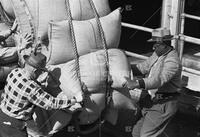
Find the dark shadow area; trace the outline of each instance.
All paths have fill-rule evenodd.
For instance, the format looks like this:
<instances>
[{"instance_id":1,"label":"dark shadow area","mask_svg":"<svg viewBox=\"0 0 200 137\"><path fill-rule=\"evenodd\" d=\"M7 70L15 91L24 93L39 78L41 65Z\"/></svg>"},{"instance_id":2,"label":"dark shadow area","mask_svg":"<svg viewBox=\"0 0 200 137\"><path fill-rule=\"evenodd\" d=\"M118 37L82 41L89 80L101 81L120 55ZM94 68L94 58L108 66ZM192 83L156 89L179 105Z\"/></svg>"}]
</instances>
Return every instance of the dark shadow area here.
<instances>
[{"instance_id":1,"label":"dark shadow area","mask_svg":"<svg viewBox=\"0 0 200 137\"><path fill-rule=\"evenodd\" d=\"M200 38L200 21L192 19L186 18L185 19L184 34L188 36L194 37L196 38ZM199 16L200 18L200 1L198 0L186 0L185 5L185 13L192 15ZM199 52L200 52L200 46L198 45L186 42L185 41L184 48L184 53L191 54L191 55L196 53Z\"/></svg>"},{"instance_id":2,"label":"dark shadow area","mask_svg":"<svg viewBox=\"0 0 200 137\"><path fill-rule=\"evenodd\" d=\"M104 122L98 129L91 133L84 135L77 134L74 127L70 124L59 132L60 133L55 134L53 137L73 137L132 137L132 133L131 135L133 125L136 123L137 119L139 119L139 115L135 115L135 111L133 111L125 109L121 109L120 111L119 109L119 117L116 126L114 126L108 122Z\"/></svg>"},{"instance_id":3,"label":"dark shadow area","mask_svg":"<svg viewBox=\"0 0 200 137\"><path fill-rule=\"evenodd\" d=\"M48 85L46 89L46 93L47 92L53 96L56 97L59 93L63 92L62 91L59 86L60 86L61 83L60 83L59 79L61 75L61 69L59 68L55 68L55 69L49 72L49 77L47 81L48 81Z\"/></svg>"},{"instance_id":4,"label":"dark shadow area","mask_svg":"<svg viewBox=\"0 0 200 137\"><path fill-rule=\"evenodd\" d=\"M175 116L169 124L166 129L163 135L159 137L166 137L166 135L169 137L200 137L200 112L198 107L200 104L199 102L200 98L200 93L198 92L192 91L187 89L183 89L181 96L178 98L179 102L178 107L178 111Z\"/></svg>"},{"instance_id":5,"label":"dark shadow area","mask_svg":"<svg viewBox=\"0 0 200 137\"><path fill-rule=\"evenodd\" d=\"M110 0L110 6L112 10L116 9L117 7L121 7L122 9L122 21L126 23L130 23L132 24L139 25L150 28L155 28L160 27L161 13L162 0L145 1L139 0ZM146 32L140 31L133 29L122 27L121 41L120 42L119 48L130 51L135 52L140 54L144 54L152 51L152 43L145 42L151 38L151 34Z\"/></svg>"}]
</instances>

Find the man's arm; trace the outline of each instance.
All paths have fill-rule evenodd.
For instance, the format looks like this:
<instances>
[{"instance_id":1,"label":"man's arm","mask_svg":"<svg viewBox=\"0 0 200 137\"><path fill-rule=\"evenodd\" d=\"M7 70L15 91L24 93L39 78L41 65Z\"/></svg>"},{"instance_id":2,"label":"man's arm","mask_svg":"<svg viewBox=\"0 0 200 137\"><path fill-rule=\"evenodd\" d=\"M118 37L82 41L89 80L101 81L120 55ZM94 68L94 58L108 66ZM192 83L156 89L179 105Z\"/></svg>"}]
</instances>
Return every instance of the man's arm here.
<instances>
[{"instance_id":1,"label":"man's arm","mask_svg":"<svg viewBox=\"0 0 200 137\"><path fill-rule=\"evenodd\" d=\"M140 76L140 78L138 77L136 81L136 78L133 79L126 77L125 76L126 82L121 86L126 87L129 89L140 88L144 89L145 88L145 84L143 79L141 79L141 75L143 77L146 75L144 74L148 74L151 68L151 67L158 58L158 57L155 53L155 51L148 59L143 62L136 65L132 65L131 67L133 75L133 77L136 76Z\"/></svg>"},{"instance_id":2,"label":"man's arm","mask_svg":"<svg viewBox=\"0 0 200 137\"><path fill-rule=\"evenodd\" d=\"M159 66L161 67L157 69L153 72L152 72L151 76L147 77L148 78L143 78L136 80L137 79L132 79L125 77L126 81L123 86L128 88L129 89L140 88L148 90L151 89L156 89L162 86L166 83L170 81L176 74L179 71L181 71L181 64L179 59L177 55L174 51L172 54L168 55L168 58L164 60L163 65Z\"/></svg>"},{"instance_id":3,"label":"man's arm","mask_svg":"<svg viewBox=\"0 0 200 137\"><path fill-rule=\"evenodd\" d=\"M165 60L164 64L163 64L162 68L159 69L158 72L155 72L149 77L141 79L143 80L145 85L145 89L156 89L162 86L166 83L170 81L176 74L179 71L181 71L181 67L180 67L181 65L179 60L178 57L173 57L173 54L172 56Z\"/></svg>"},{"instance_id":4,"label":"man's arm","mask_svg":"<svg viewBox=\"0 0 200 137\"><path fill-rule=\"evenodd\" d=\"M28 95L27 96L29 101L38 106L42 108L47 110L56 109L65 109L70 107L76 103L77 103L75 98L73 99L68 100L70 99L63 100L63 99L56 98L44 91L44 90L33 83L32 83L28 86L27 86L25 91Z\"/></svg>"},{"instance_id":5,"label":"man's arm","mask_svg":"<svg viewBox=\"0 0 200 137\"><path fill-rule=\"evenodd\" d=\"M152 56L151 56L146 60L138 64L132 65L131 67L133 74L133 75L140 76L138 75L143 75L147 74L150 70L152 62L154 62L157 58L156 54L154 53L153 52Z\"/></svg>"}]
</instances>

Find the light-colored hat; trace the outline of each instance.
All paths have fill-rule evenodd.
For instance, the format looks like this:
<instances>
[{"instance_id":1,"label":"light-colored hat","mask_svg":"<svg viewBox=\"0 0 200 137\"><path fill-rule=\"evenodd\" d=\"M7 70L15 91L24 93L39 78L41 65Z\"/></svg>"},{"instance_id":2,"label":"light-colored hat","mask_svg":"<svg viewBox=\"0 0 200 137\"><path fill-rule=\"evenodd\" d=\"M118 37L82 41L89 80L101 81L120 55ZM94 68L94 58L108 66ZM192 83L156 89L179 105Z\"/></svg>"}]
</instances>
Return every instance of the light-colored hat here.
<instances>
[{"instance_id":1,"label":"light-colored hat","mask_svg":"<svg viewBox=\"0 0 200 137\"><path fill-rule=\"evenodd\" d=\"M168 41L173 39L173 36L171 34L169 29L165 28L156 28L158 29L154 29L152 32L152 38L148 40L148 42L163 41Z\"/></svg>"}]
</instances>

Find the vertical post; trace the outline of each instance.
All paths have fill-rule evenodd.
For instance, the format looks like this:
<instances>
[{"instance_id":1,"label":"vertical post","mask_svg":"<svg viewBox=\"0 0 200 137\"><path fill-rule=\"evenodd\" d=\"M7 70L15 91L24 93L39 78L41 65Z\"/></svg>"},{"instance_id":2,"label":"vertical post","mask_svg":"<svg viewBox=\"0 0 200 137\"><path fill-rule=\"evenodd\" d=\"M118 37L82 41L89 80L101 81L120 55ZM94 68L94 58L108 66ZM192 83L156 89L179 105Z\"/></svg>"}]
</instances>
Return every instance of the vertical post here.
<instances>
[{"instance_id":1,"label":"vertical post","mask_svg":"<svg viewBox=\"0 0 200 137\"><path fill-rule=\"evenodd\" d=\"M172 40L172 46L178 51L180 59L181 58L182 58L183 51L184 45L184 40L179 39L179 33L180 35L180 36L184 34L184 29L185 19L184 14L185 0L163 0L162 8L162 12L161 27L166 27L170 29L172 35L174 35L176 39Z\"/></svg>"},{"instance_id":2,"label":"vertical post","mask_svg":"<svg viewBox=\"0 0 200 137\"><path fill-rule=\"evenodd\" d=\"M177 49L177 45L178 41L177 43L178 39L177 41L178 37L177 36L179 35L180 31L180 6L181 8L180 3L181 0L172 0L171 3L171 9L168 14L169 18L169 26L171 33L171 34L175 36L175 38L176 39L172 40L172 46L176 49Z\"/></svg>"},{"instance_id":3,"label":"vertical post","mask_svg":"<svg viewBox=\"0 0 200 137\"><path fill-rule=\"evenodd\" d=\"M161 23L161 27L171 28L170 27L170 23L171 13L172 4L172 0L163 0L162 5L162 10Z\"/></svg>"},{"instance_id":4,"label":"vertical post","mask_svg":"<svg viewBox=\"0 0 200 137\"><path fill-rule=\"evenodd\" d=\"M182 36L184 33L185 18L184 14L185 4L185 0L181 0L180 3L180 26L179 24L180 28L180 35L178 36ZM178 48L177 46L178 50L178 51L180 59L182 59L184 46L184 39L180 39L179 37L178 42Z\"/></svg>"}]
</instances>

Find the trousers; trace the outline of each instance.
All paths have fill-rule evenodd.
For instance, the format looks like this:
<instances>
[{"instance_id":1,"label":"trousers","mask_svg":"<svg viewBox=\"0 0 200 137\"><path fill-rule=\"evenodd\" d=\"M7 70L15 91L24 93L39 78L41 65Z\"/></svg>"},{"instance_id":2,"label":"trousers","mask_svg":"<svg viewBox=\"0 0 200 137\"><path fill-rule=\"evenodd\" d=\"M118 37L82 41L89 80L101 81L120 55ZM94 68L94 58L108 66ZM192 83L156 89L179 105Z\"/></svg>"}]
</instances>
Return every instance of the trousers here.
<instances>
[{"instance_id":1,"label":"trousers","mask_svg":"<svg viewBox=\"0 0 200 137\"><path fill-rule=\"evenodd\" d=\"M164 130L177 111L178 107L177 106L177 99L175 98L173 98L169 100L163 100L155 102L151 101L148 102L146 99L146 101L143 105L141 109L141 118L133 128L132 135L134 137L157 137L162 134L165 134L165 136L169 136L164 131Z\"/></svg>"},{"instance_id":2,"label":"trousers","mask_svg":"<svg viewBox=\"0 0 200 137\"><path fill-rule=\"evenodd\" d=\"M10 117L3 112L2 112L0 108L0 137L28 137L28 134L26 129L25 122L21 120L20 120Z\"/></svg>"}]
</instances>

